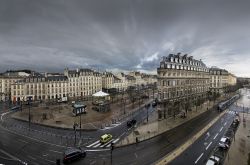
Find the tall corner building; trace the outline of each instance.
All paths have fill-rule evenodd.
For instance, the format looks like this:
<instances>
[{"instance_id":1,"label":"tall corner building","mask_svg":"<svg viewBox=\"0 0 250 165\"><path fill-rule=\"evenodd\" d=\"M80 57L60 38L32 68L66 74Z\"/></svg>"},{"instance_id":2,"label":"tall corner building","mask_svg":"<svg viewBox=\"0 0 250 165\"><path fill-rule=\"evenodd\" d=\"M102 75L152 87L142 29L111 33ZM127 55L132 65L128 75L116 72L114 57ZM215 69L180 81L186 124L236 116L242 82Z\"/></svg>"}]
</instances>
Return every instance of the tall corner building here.
<instances>
[{"instance_id":1,"label":"tall corner building","mask_svg":"<svg viewBox=\"0 0 250 165\"><path fill-rule=\"evenodd\" d=\"M158 88L158 97L160 102L169 101L183 100L188 98L201 97L205 97L209 89L210 83L209 70L205 64L200 60L195 59L191 56L186 55L181 55L181 53L176 54L171 54L163 57L159 67L157 70L158 80L157 84Z\"/></svg>"}]
</instances>

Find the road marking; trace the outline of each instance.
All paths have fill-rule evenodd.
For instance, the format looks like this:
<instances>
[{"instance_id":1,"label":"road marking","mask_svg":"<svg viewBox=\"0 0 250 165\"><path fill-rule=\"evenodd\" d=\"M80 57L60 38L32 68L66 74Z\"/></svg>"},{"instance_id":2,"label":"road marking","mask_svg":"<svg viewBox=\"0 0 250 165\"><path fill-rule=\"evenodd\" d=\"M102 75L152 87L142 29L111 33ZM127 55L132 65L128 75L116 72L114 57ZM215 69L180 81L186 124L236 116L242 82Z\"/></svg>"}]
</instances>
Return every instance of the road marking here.
<instances>
[{"instance_id":1,"label":"road marking","mask_svg":"<svg viewBox=\"0 0 250 165\"><path fill-rule=\"evenodd\" d=\"M16 157L1 149L0 148L0 152L6 155L14 160L21 161L20 159Z\"/></svg>"},{"instance_id":2,"label":"road marking","mask_svg":"<svg viewBox=\"0 0 250 165\"><path fill-rule=\"evenodd\" d=\"M92 165L96 164L96 161L93 161L89 164Z\"/></svg>"},{"instance_id":3,"label":"road marking","mask_svg":"<svg viewBox=\"0 0 250 165\"><path fill-rule=\"evenodd\" d=\"M223 128L222 126L219 132L221 132Z\"/></svg>"},{"instance_id":4,"label":"road marking","mask_svg":"<svg viewBox=\"0 0 250 165\"><path fill-rule=\"evenodd\" d=\"M61 153L64 153L59 151L54 150L48 150L55 153L63 154Z\"/></svg>"},{"instance_id":5,"label":"road marking","mask_svg":"<svg viewBox=\"0 0 250 165\"><path fill-rule=\"evenodd\" d=\"M115 143L121 139L118 138L114 140L113 143Z\"/></svg>"},{"instance_id":6,"label":"road marking","mask_svg":"<svg viewBox=\"0 0 250 165\"><path fill-rule=\"evenodd\" d=\"M18 140L18 141L23 143L27 143L29 142L19 139Z\"/></svg>"},{"instance_id":7,"label":"road marking","mask_svg":"<svg viewBox=\"0 0 250 165\"><path fill-rule=\"evenodd\" d=\"M115 140L113 139L108 142L100 146L101 147L107 146L113 142Z\"/></svg>"},{"instance_id":8,"label":"road marking","mask_svg":"<svg viewBox=\"0 0 250 165\"><path fill-rule=\"evenodd\" d=\"M137 158L138 157L136 153L134 153L135 157Z\"/></svg>"},{"instance_id":9,"label":"road marking","mask_svg":"<svg viewBox=\"0 0 250 165\"><path fill-rule=\"evenodd\" d=\"M211 141L206 148L206 150L209 148L212 143Z\"/></svg>"},{"instance_id":10,"label":"road marking","mask_svg":"<svg viewBox=\"0 0 250 165\"><path fill-rule=\"evenodd\" d=\"M226 123L225 121L224 126L226 126L227 122Z\"/></svg>"},{"instance_id":11,"label":"road marking","mask_svg":"<svg viewBox=\"0 0 250 165\"><path fill-rule=\"evenodd\" d=\"M3 113L1 115L1 121L3 121L3 116L7 114L13 112L11 111Z\"/></svg>"},{"instance_id":12,"label":"road marking","mask_svg":"<svg viewBox=\"0 0 250 165\"><path fill-rule=\"evenodd\" d=\"M100 141L98 139L97 141L85 147L87 147L87 148L91 147L95 145Z\"/></svg>"},{"instance_id":13,"label":"road marking","mask_svg":"<svg viewBox=\"0 0 250 165\"><path fill-rule=\"evenodd\" d=\"M203 155L205 153L203 153L196 159L195 164L197 164L197 163Z\"/></svg>"},{"instance_id":14,"label":"road marking","mask_svg":"<svg viewBox=\"0 0 250 165\"><path fill-rule=\"evenodd\" d=\"M213 139L217 139L216 138L218 135L218 133L217 133Z\"/></svg>"},{"instance_id":15,"label":"road marking","mask_svg":"<svg viewBox=\"0 0 250 165\"><path fill-rule=\"evenodd\" d=\"M55 144L40 140L34 138L21 134L19 134L13 131L8 129L1 126L1 128L9 132L10 133L20 136L24 137L28 139L30 139L34 141L46 144L53 146L64 148L68 147L67 146L59 145Z\"/></svg>"},{"instance_id":16,"label":"road marking","mask_svg":"<svg viewBox=\"0 0 250 165\"><path fill-rule=\"evenodd\" d=\"M96 144L98 145L93 146L93 148L96 148L100 146L102 144L100 143Z\"/></svg>"},{"instance_id":17,"label":"road marking","mask_svg":"<svg viewBox=\"0 0 250 165\"><path fill-rule=\"evenodd\" d=\"M84 150L87 152L93 152L106 151L111 150L107 148L108 149L101 149L89 150Z\"/></svg>"},{"instance_id":18,"label":"road marking","mask_svg":"<svg viewBox=\"0 0 250 165\"><path fill-rule=\"evenodd\" d=\"M35 160L37 159L29 155L27 157L31 158L31 159Z\"/></svg>"}]
</instances>

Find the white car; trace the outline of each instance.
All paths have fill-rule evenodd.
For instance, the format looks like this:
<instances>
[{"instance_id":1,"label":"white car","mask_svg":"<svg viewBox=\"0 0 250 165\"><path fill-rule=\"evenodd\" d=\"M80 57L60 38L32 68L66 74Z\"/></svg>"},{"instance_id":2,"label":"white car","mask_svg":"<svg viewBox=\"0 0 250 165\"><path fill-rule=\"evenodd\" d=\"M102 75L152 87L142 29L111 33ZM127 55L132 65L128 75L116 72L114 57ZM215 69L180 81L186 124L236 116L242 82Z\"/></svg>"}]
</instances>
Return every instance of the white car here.
<instances>
[{"instance_id":1,"label":"white car","mask_svg":"<svg viewBox=\"0 0 250 165\"><path fill-rule=\"evenodd\" d=\"M208 160L206 164L207 165L218 165L220 162L220 158L216 156L211 156Z\"/></svg>"},{"instance_id":2,"label":"white car","mask_svg":"<svg viewBox=\"0 0 250 165\"><path fill-rule=\"evenodd\" d=\"M226 136L222 137L220 140L220 143L224 143L225 144L230 145L230 143L231 141L229 137L224 137Z\"/></svg>"}]
</instances>

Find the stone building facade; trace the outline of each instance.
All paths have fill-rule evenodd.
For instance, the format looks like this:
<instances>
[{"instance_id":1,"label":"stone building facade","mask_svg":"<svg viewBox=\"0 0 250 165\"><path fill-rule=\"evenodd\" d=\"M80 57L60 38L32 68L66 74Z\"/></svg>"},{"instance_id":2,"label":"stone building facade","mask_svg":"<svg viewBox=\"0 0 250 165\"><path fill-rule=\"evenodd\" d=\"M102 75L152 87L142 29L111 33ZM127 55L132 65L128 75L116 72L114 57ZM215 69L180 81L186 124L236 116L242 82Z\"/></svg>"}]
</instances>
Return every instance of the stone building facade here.
<instances>
[{"instance_id":1,"label":"stone building facade","mask_svg":"<svg viewBox=\"0 0 250 165\"><path fill-rule=\"evenodd\" d=\"M236 85L237 81L237 77L233 74L229 73L228 78L228 85L232 86Z\"/></svg>"},{"instance_id":2,"label":"stone building facade","mask_svg":"<svg viewBox=\"0 0 250 165\"><path fill-rule=\"evenodd\" d=\"M167 56L162 58L159 68L157 68L158 82L157 81L158 91L158 95L159 101L163 102L169 100L169 101L174 100L179 100L194 97L205 97L209 89L209 70L204 63L200 60L196 60L191 56L186 55L188 54L182 55L179 53L177 54L170 54Z\"/></svg>"},{"instance_id":3,"label":"stone building facade","mask_svg":"<svg viewBox=\"0 0 250 165\"><path fill-rule=\"evenodd\" d=\"M228 88L229 84L229 72L227 70L218 68L217 67L213 67L209 69L210 81L210 91L213 93L221 93L225 92L227 86Z\"/></svg>"},{"instance_id":4,"label":"stone building facade","mask_svg":"<svg viewBox=\"0 0 250 165\"><path fill-rule=\"evenodd\" d=\"M47 77L41 76L31 76L33 77L28 77L21 80L17 81L11 85L11 93L12 97L11 98L13 102L23 101L27 101L27 98L31 96L33 101L34 100L55 100L62 97L66 97L68 94L68 78L65 76L51 76Z\"/></svg>"},{"instance_id":5,"label":"stone building facade","mask_svg":"<svg viewBox=\"0 0 250 165\"><path fill-rule=\"evenodd\" d=\"M64 71L64 75L68 77L69 82L68 87L69 97L85 97L93 94L101 90L102 90L102 74L93 70L89 69L82 69L70 70L66 68Z\"/></svg>"},{"instance_id":6,"label":"stone building facade","mask_svg":"<svg viewBox=\"0 0 250 165\"><path fill-rule=\"evenodd\" d=\"M31 74L35 74L35 72L28 70L18 70L14 71L7 71L1 74L0 75L0 101L6 101L11 100L11 85L16 82L23 79L24 78L30 76Z\"/></svg>"}]
</instances>

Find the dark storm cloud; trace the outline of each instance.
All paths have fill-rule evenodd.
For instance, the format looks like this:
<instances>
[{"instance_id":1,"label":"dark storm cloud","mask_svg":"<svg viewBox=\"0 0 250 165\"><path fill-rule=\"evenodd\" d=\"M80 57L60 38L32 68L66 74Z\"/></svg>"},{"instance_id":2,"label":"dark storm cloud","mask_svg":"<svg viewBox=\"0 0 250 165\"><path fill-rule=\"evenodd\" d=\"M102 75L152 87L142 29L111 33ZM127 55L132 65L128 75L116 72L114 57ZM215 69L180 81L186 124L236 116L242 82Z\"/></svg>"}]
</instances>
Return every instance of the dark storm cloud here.
<instances>
[{"instance_id":1,"label":"dark storm cloud","mask_svg":"<svg viewBox=\"0 0 250 165\"><path fill-rule=\"evenodd\" d=\"M249 30L250 20L249 22L250 14L248 10L249 2L245 1L221 0L202 1L198 0L110 0L103 1L93 0L0 0L0 70L4 70L14 68L25 68L36 69L44 71L59 71L66 67L94 67L98 69L129 70L134 69L150 71L154 71L159 64L160 57L171 53L181 52L191 54L197 59L201 59L209 66L216 66L225 68L238 75L245 76L250 76L247 69L248 64L250 61L249 49L250 34Z\"/></svg>"}]
</instances>

